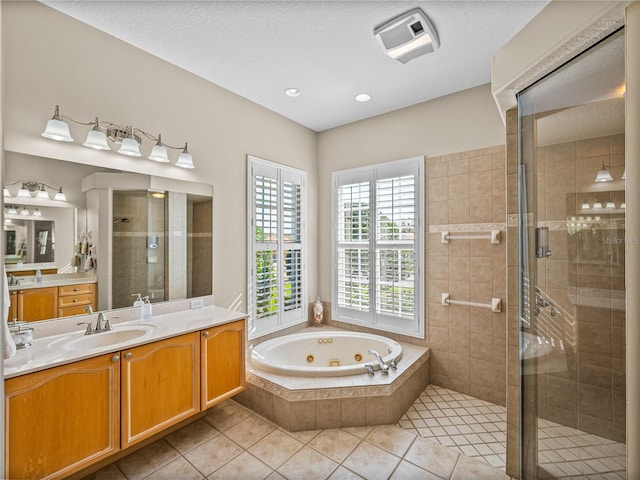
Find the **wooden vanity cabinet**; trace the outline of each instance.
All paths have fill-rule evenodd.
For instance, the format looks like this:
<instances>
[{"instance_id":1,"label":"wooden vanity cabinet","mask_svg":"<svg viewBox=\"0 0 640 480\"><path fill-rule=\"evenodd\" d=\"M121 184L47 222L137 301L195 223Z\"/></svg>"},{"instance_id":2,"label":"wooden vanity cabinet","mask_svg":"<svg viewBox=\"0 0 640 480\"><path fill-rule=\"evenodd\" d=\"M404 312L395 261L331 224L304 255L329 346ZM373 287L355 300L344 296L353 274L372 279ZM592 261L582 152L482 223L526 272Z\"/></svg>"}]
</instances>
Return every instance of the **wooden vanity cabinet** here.
<instances>
[{"instance_id":1,"label":"wooden vanity cabinet","mask_svg":"<svg viewBox=\"0 0 640 480\"><path fill-rule=\"evenodd\" d=\"M97 310L96 301L96 283L85 283L83 284L78 284L62 286L58 286L58 308L57 317L63 317L86 314L85 307L90 306L93 310Z\"/></svg>"},{"instance_id":2,"label":"wooden vanity cabinet","mask_svg":"<svg viewBox=\"0 0 640 480\"><path fill-rule=\"evenodd\" d=\"M120 362L118 354L109 354L5 380L5 479L63 478L119 451L120 414L119 410L120 394Z\"/></svg>"},{"instance_id":3,"label":"wooden vanity cabinet","mask_svg":"<svg viewBox=\"0 0 640 480\"><path fill-rule=\"evenodd\" d=\"M122 420L121 445L123 449L155 434L199 412L200 408L200 332L194 332L122 351L121 388L121 410Z\"/></svg>"},{"instance_id":4,"label":"wooden vanity cabinet","mask_svg":"<svg viewBox=\"0 0 640 480\"><path fill-rule=\"evenodd\" d=\"M234 322L61 366L12 378L5 381L5 479L47 478L54 479L66 477L156 434L245 389L245 349L246 329L244 319Z\"/></svg>"},{"instance_id":5,"label":"wooden vanity cabinet","mask_svg":"<svg viewBox=\"0 0 640 480\"><path fill-rule=\"evenodd\" d=\"M57 317L58 293L58 287L43 287L41 288L31 288L18 290L17 301L17 320L32 321L51 319Z\"/></svg>"},{"instance_id":6,"label":"wooden vanity cabinet","mask_svg":"<svg viewBox=\"0 0 640 480\"><path fill-rule=\"evenodd\" d=\"M35 321L69 316L86 314L85 308L90 305L93 310L97 310L96 299L96 283L87 283L62 286L29 288L10 291L11 304L8 321L14 320Z\"/></svg>"},{"instance_id":7,"label":"wooden vanity cabinet","mask_svg":"<svg viewBox=\"0 0 640 480\"><path fill-rule=\"evenodd\" d=\"M11 321L19 319L18 318L18 300L17 302L18 295L17 291L11 291L10 294L10 306L7 321Z\"/></svg>"},{"instance_id":8,"label":"wooden vanity cabinet","mask_svg":"<svg viewBox=\"0 0 640 480\"><path fill-rule=\"evenodd\" d=\"M201 394L202 398L201 407L204 410L246 389L245 376L245 321L241 320L201 331Z\"/></svg>"}]
</instances>

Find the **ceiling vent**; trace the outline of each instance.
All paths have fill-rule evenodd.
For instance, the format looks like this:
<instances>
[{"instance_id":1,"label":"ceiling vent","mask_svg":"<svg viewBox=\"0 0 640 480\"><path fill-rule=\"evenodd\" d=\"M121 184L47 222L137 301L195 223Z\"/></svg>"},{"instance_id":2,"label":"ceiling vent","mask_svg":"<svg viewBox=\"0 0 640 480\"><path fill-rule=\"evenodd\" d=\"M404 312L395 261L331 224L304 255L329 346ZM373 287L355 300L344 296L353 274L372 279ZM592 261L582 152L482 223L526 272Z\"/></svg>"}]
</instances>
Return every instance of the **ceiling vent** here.
<instances>
[{"instance_id":1,"label":"ceiling vent","mask_svg":"<svg viewBox=\"0 0 640 480\"><path fill-rule=\"evenodd\" d=\"M374 35L384 52L390 57L399 61L404 64L417 57L434 51L439 48L439 40L435 30L424 12L419 8L415 8L378 26L374 30Z\"/></svg>"}]
</instances>

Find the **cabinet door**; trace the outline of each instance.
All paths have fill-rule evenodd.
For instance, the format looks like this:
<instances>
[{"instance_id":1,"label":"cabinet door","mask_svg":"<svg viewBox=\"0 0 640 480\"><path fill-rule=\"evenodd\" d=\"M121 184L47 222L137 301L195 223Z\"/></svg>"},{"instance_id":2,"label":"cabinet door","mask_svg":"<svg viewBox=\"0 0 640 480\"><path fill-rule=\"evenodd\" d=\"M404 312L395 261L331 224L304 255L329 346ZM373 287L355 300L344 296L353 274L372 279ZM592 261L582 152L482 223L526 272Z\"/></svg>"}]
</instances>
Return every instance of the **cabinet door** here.
<instances>
[{"instance_id":1,"label":"cabinet door","mask_svg":"<svg viewBox=\"0 0 640 480\"><path fill-rule=\"evenodd\" d=\"M58 287L46 287L44 288L34 288L18 290L18 320L33 321L56 318L58 299Z\"/></svg>"},{"instance_id":2,"label":"cabinet door","mask_svg":"<svg viewBox=\"0 0 640 480\"><path fill-rule=\"evenodd\" d=\"M245 320L235 322L208 329L201 332L202 343L201 350L202 376L202 409L208 408L246 389L245 378Z\"/></svg>"},{"instance_id":3,"label":"cabinet door","mask_svg":"<svg viewBox=\"0 0 640 480\"><path fill-rule=\"evenodd\" d=\"M119 438L120 416L119 408L120 392L120 364L118 355L110 354L5 380L5 479L63 478L104 458L119 450Z\"/></svg>"},{"instance_id":4,"label":"cabinet door","mask_svg":"<svg viewBox=\"0 0 640 480\"><path fill-rule=\"evenodd\" d=\"M18 320L18 296L17 291L11 291L10 294L10 306L8 316L8 321L13 321L14 319Z\"/></svg>"},{"instance_id":5,"label":"cabinet door","mask_svg":"<svg viewBox=\"0 0 640 480\"><path fill-rule=\"evenodd\" d=\"M122 399L121 403L122 413L122 429L121 444L123 449L159 432L187 418L200 411L200 348L199 331L122 351Z\"/></svg>"}]
</instances>

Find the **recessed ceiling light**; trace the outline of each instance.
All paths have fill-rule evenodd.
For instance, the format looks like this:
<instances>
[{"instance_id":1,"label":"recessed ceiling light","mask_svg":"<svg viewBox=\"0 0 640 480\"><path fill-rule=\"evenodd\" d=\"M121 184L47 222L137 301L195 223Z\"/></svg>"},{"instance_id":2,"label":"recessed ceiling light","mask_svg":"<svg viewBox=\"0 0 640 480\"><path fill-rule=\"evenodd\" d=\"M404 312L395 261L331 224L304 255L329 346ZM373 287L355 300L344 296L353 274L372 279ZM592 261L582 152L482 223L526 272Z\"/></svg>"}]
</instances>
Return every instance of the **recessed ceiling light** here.
<instances>
[{"instance_id":1,"label":"recessed ceiling light","mask_svg":"<svg viewBox=\"0 0 640 480\"><path fill-rule=\"evenodd\" d=\"M367 101L371 100L371 95L366 93L361 93L355 96L355 100L359 102L369 102Z\"/></svg>"},{"instance_id":2,"label":"recessed ceiling light","mask_svg":"<svg viewBox=\"0 0 640 480\"><path fill-rule=\"evenodd\" d=\"M288 88L284 90L285 95L286 95L290 97L296 97L300 96L301 92L298 88Z\"/></svg>"}]
</instances>

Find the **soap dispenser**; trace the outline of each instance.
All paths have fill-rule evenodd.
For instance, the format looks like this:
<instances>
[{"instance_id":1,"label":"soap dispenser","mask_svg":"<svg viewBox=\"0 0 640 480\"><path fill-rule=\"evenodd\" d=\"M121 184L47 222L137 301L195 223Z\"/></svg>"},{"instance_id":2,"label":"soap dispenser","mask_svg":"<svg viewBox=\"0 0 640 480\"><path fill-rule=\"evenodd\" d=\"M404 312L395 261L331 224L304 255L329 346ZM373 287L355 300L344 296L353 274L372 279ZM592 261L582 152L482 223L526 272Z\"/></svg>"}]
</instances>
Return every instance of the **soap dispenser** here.
<instances>
[{"instance_id":1,"label":"soap dispenser","mask_svg":"<svg viewBox=\"0 0 640 480\"><path fill-rule=\"evenodd\" d=\"M140 293L133 293L135 294L131 294L131 296L137 297L133 304L133 307L141 307L143 304L144 303Z\"/></svg>"},{"instance_id":2,"label":"soap dispenser","mask_svg":"<svg viewBox=\"0 0 640 480\"><path fill-rule=\"evenodd\" d=\"M152 305L149 300L149 296L145 296L144 298L143 296L143 302L141 310L141 319L144 320L151 320L152 318Z\"/></svg>"}]
</instances>

